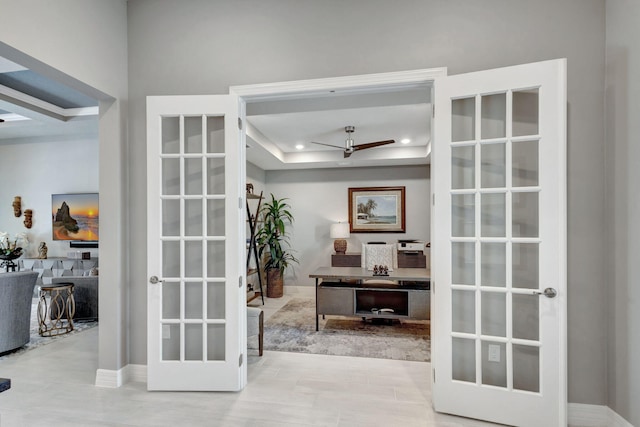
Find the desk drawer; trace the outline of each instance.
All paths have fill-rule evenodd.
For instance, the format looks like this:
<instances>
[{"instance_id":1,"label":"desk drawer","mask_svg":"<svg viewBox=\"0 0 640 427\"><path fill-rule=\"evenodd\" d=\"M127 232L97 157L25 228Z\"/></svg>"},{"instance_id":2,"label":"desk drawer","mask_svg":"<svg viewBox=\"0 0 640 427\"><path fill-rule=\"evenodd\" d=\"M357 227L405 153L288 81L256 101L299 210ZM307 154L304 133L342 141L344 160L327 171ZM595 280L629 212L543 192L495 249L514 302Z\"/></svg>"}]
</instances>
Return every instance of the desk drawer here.
<instances>
[{"instance_id":1,"label":"desk drawer","mask_svg":"<svg viewBox=\"0 0 640 427\"><path fill-rule=\"evenodd\" d=\"M317 291L317 304L318 314L347 315L353 315L354 309L354 293L353 289L328 286L324 287L320 285Z\"/></svg>"}]
</instances>

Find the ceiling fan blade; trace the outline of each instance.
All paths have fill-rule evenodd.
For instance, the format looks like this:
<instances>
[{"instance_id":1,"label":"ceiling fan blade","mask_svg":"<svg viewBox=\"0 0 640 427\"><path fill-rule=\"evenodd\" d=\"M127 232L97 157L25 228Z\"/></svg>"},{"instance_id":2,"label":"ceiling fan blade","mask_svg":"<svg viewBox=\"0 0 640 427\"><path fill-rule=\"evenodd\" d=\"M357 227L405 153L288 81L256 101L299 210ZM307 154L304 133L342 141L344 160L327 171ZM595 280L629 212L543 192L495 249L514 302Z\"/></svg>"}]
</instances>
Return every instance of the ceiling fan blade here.
<instances>
[{"instance_id":1,"label":"ceiling fan blade","mask_svg":"<svg viewBox=\"0 0 640 427\"><path fill-rule=\"evenodd\" d=\"M344 148L343 146L339 146L330 144L323 143L311 141L311 143L320 145L327 146L344 150Z\"/></svg>"},{"instance_id":2,"label":"ceiling fan blade","mask_svg":"<svg viewBox=\"0 0 640 427\"><path fill-rule=\"evenodd\" d=\"M368 143L354 145L353 147L354 151L371 148L389 144L395 143L395 140L383 140L385 141L380 141Z\"/></svg>"}]
</instances>

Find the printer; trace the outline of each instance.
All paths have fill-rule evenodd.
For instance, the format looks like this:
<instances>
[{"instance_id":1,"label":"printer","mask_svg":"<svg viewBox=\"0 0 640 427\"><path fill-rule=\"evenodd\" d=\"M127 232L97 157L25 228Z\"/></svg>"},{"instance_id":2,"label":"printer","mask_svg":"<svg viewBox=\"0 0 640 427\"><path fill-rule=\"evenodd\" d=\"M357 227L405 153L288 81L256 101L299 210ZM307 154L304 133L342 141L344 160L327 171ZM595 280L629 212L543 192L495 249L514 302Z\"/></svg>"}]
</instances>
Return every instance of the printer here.
<instances>
[{"instance_id":1,"label":"printer","mask_svg":"<svg viewBox=\"0 0 640 427\"><path fill-rule=\"evenodd\" d=\"M425 242L417 240L399 240L397 244L397 249L399 252L412 253L423 253L425 248Z\"/></svg>"}]
</instances>

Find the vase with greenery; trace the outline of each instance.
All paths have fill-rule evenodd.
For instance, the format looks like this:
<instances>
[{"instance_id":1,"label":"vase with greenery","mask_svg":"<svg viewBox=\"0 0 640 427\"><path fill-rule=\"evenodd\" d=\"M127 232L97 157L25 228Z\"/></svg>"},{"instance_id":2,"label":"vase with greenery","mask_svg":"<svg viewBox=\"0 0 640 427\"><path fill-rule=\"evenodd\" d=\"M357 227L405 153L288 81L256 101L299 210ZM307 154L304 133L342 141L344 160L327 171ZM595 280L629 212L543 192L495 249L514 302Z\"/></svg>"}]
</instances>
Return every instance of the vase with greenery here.
<instances>
[{"instance_id":1,"label":"vase with greenery","mask_svg":"<svg viewBox=\"0 0 640 427\"><path fill-rule=\"evenodd\" d=\"M259 215L262 222L262 226L258 231L256 236L259 248L259 255L260 259L264 260L264 266L267 274L267 296L277 298L283 296L283 278L285 269L292 263L298 261L292 253L289 243L289 235L287 231L287 227L292 224L294 219L290 211L291 207L286 201L286 198L278 199L271 193L271 200L264 203L260 210Z\"/></svg>"}]
</instances>

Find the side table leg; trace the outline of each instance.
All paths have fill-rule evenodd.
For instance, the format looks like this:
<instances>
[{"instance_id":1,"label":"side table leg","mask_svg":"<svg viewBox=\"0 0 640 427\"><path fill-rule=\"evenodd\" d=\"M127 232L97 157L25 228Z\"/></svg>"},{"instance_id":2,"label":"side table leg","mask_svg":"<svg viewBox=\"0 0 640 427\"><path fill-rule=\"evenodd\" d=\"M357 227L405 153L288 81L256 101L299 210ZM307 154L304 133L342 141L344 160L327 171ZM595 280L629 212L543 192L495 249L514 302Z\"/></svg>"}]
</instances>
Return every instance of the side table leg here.
<instances>
[{"instance_id":1,"label":"side table leg","mask_svg":"<svg viewBox=\"0 0 640 427\"><path fill-rule=\"evenodd\" d=\"M315 280L315 284L316 298L315 303L316 313L315 317L316 323L316 331L319 331L319 322L318 303L318 292L319 278L316 278Z\"/></svg>"}]
</instances>

